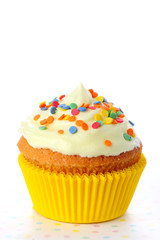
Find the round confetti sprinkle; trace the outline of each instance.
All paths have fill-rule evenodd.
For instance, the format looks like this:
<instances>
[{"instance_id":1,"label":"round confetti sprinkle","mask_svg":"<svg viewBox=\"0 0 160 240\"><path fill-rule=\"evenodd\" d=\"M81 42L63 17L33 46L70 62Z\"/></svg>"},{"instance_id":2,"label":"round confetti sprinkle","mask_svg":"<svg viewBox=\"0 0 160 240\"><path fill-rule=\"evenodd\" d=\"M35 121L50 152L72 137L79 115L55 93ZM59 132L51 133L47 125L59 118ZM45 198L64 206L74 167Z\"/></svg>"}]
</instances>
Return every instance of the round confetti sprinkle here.
<instances>
[{"instance_id":1,"label":"round confetti sprinkle","mask_svg":"<svg viewBox=\"0 0 160 240\"><path fill-rule=\"evenodd\" d=\"M54 121L54 117L53 116L49 116L47 119L47 123L50 124Z\"/></svg>"},{"instance_id":2,"label":"round confetti sprinkle","mask_svg":"<svg viewBox=\"0 0 160 240\"><path fill-rule=\"evenodd\" d=\"M69 131L72 135L73 134L77 132L77 127L73 126L72 125L69 129Z\"/></svg>"},{"instance_id":3,"label":"round confetti sprinkle","mask_svg":"<svg viewBox=\"0 0 160 240\"><path fill-rule=\"evenodd\" d=\"M95 122L92 124L92 128L95 129L99 128L100 124L99 122Z\"/></svg>"},{"instance_id":4,"label":"round confetti sprinkle","mask_svg":"<svg viewBox=\"0 0 160 240\"><path fill-rule=\"evenodd\" d=\"M98 93L93 91L92 94L92 98L96 98L98 95Z\"/></svg>"},{"instance_id":5,"label":"round confetti sprinkle","mask_svg":"<svg viewBox=\"0 0 160 240\"><path fill-rule=\"evenodd\" d=\"M64 95L62 95L58 98L61 100L66 96Z\"/></svg>"},{"instance_id":6,"label":"round confetti sprinkle","mask_svg":"<svg viewBox=\"0 0 160 240\"><path fill-rule=\"evenodd\" d=\"M69 108L70 110L70 106L66 105L64 105L63 108L64 109L68 110Z\"/></svg>"},{"instance_id":7,"label":"round confetti sprinkle","mask_svg":"<svg viewBox=\"0 0 160 240\"><path fill-rule=\"evenodd\" d=\"M122 119L118 117L117 119L116 117L116 121L119 123L122 123L123 121L123 119Z\"/></svg>"},{"instance_id":8,"label":"round confetti sprinkle","mask_svg":"<svg viewBox=\"0 0 160 240\"><path fill-rule=\"evenodd\" d=\"M45 126L39 126L39 129L42 130L46 130L48 128Z\"/></svg>"},{"instance_id":9,"label":"round confetti sprinkle","mask_svg":"<svg viewBox=\"0 0 160 240\"><path fill-rule=\"evenodd\" d=\"M123 113L121 111L117 111L116 113L117 117Z\"/></svg>"},{"instance_id":10,"label":"round confetti sprinkle","mask_svg":"<svg viewBox=\"0 0 160 240\"><path fill-rule=\"evenodd\" d=\"M64 134L64 130L58 130L59 135L60 134Z\"/></svg>"},{"instance_id":11,"label":"round confetti sprinkle","mask_svg":"<svg viewBox=\"0 0 160 240\"><path fill-rule=\"evenodd\" d=\"M36 114L38 115L35 115L33 119L36 120L38 120L40 118L40 114Z\"/></svg>"},{"instance_id":12,"label":"round confetti sprinkle","mask_svg":"<svg viewBox=\"0 0 160 240\"><path fill-rule=\"evenodd\" d=\"M111 112L110 115L111 118L116 119L117 116L115 112Z\"/></svg>"},{"instance_id":13,"label":"round confetti sprinkle","mask_svg":"<svg viewBox=\"0 0 160 240\"><path fill-rule=\"evenodd\" d=\"M76 109L77 108L77 104L75 103L71 103L70 106L71 109Z\"/></svg>"},{"instance_id":14,"label":"round confetti sprinkle","mask_svg":"<svg viewBox=\"0 0 160 240\"><path fill-rule=\"evenodd\" d=\"M104 102L103 101L103 97L102 96L98 96L97 98L96 96L96 101Z\"/></svg>"},{"instance_id":15,"label":"round confetti sprinkle","mask_svg":"<svg viewBox=\"0 0 160 240\"><path fill-rule=\"evenodd\" d=\"M46 101L42 102L41 102L39 106L39 108L47 107L46 106Z\"/></svg>"},{"instance_id":16,"label":"round confetti sprinkle","mask_svg":"<svg viewBox=\"0 0 160 240\"><path fill-rule=\"evenodd\" d=\"M47 119L44 119L40 121L40 124L43 125L47 124Z\"/></svg>"},{"instance_id":17,"label":"round confetti sprinkle","mask_svg":"<svg viewBox=\"0 0 160 240\"><path fill-rule=\"evenodd\" d=\"M52 107L53 106L57 108L59 104L57 101L53 101L52 103Z\"/></svg>"},{"instance_id":18,"label":"round confetti sprinkle","mask_svg":"<svg viewBox=\"0 0 160 240\"><path fill-rule=\"evenodd\" d=\"M127 134L131 136L133 136L134 131L132 130L134 129L130 128L127 130Z\"/></svg>"},{"instance_id":19,"label":"round confetti sprinkle","mask_svg":"<svg viewBox=\"0 0 160 240\"><path fill-rule=\"evenodd\" d=\"M43 111L45 111L49 108L45 107L41 107L42 112Z\"/></svg>"},{"instance_id":20,"label":"round confetti sprinkle","mask_svg":"<svg viewBox=\"0 0 160 240\"><path fill-rule=\"evenodd\" d=\"M65 105L66 104L62 104L58 105L59 108L63 108Z\"/></svg>"},{"instance_id":21,"label":"round confetti sprinkle","mask_svg":"<svg viewBox=\"0 0 160 240\"><path fill-rule=\"evenodd\" d=\"M74 116L70 116L68 120L68 121L72 122L76 120L76 117Z\"/></svg>"},{"instance_id":22,"label":"round confetti sprinkle","mask_svg":"<svg viewBox=\"0 0 160 240\"><path fill-rule=\"evenodd\" d=\"M100 101L97 101L93 102L93 104L100 104L102 102Z\"/></svg>"},{"instance_id":23,"label":"round confetti sprinkle","mask_svg":"<svg viewBox=\"0 0 160 240\"><path fill-rule=\"evenodd\" d=\"M59 120L63 120L66 115L64 114L63 114L57 119Z\"/></svg>"},{"instance_id":24,"label":"round confetti sprinkle","mask_svg":"<svg viewBox=\"0 0 160 240\"><path fill-rule=\"evenodd\" d=\"M125 140L130 141L132 140L132 138L129 134L125 133L124 132L123 136Z\"/></svg>"},{"instance_id":25,"label":"round confetti sprinkle","mask_svg":"<svg viewBox=\"0 0 160 240\"><path fill-rule=\"evenodd\" d=\"M84 121L81 126L83 130L87 131L88 130L88 126Z\"/></svg>"},{"instance_id":26,"label":"round confetti sprinkle","mask_svg":"<svg viewBox=\"0 0 160 240\"><path fill-rule=\"evenodd\" d=\"M134 123L133 122L129 120L129 122L133 127L134 125Z\"/></svg>"},{"instance_id":27,"label":"round confetti sprinkle","mask_svg":"<svg viewBox=\"0 0 160 240\"><path fill-rule=\"evenodd\" d=\"M109 118L105 118L103 121L104 124L111 124L113 122L113 118L107 117Z\"/></svg>"},{"instance_id":28,"label":"round confetti sprinkle","mask_svg":"<svg viewBox=\"0 0 160 240\"><path fill-rule=\"evenodd\" d=\"M70 115L66 115L63 119L64 120L68 120L70 117Z\"/></svg>"},{"instance_id":29,"label":"round confetti sprinkle","mask_svg":"<svg viewBox=\"0 0 160 240\"><path fill-rule=\"evenodd\" d=\"M76 123L77 126L82 126L83 123L85 123L81 120L77 120Z\"/></svg>"},{"instance_id":30,"label":"round confetti sprinkle","mask_svg":"<svg viewBox=\"0 0 160 240\"><path fill-rule=\"evenodd\" d=\"M56 107L52 106L50 110L50 112L51 114L55 114L56 110Z\"/></svg>"},{"instance_id":31,"label":"round confetti sprinkle","mask_svg":"<svg viewBox=\"0 0 160 240\"><path fill-rule=\"evenodd\" d=\"M80 107L77 109L81 112L85 112L86 111L86 107Z\"/></svg>"},{"instance_id":32,"label":"round confetti sprinkle","mask_svg":"<svg viewBox=\"0 0 160 240\"><path fill-rule=\"evenodd\" d=\"M71 114L74 115L78 115L79 114L79 110L77 108L73 108L75 109L72 109Z\"/></svg>"},{"instance_id":33,"label":"round confetti sprinkle","mask_svg":"<svg viewBox=\"0 0 160 240\"><path fill-rule=\"evenodd\" d=\"M97 114L94 115L94 117L95 121L100 120L102 120L102 116L101 115L97 113Z\"/></svg>"},{"instance_id":34,"label":"round confetti sprinkle","mask_svg":"<svg viewBox=\"0 0 160 240\"><path fill-rule=\"evenodd\" d=\"M107 117L108 117L108 111L107 111L104 109L102 109L100 113L101 113L102 116Z\"/></svg>"},{"instance_id":35,"label":"round confetti sprinkle","mask_svg":"<svg viewBox=\"0 0 160 240\"><path fill-rule=\"evenodd\" d=\"M90 108L88 109L94 110L97 108L93 106L91 106L87 108Z\"/></svg>"},{"instance_id":36,"label":"round confetti sprinkle","mask_svg":"<svg viewBox=\"0 0 160 240\"><path fill-rule=\"evenodd\" d=\"M100 120L95 121L100 123L100 126L104 125L103 124L103 122L104 121Z\"/></svg>"},{"instance_id":37,"label":"round confetti sprinkle","mask_svg":"<svg viewBox=\"0 0 160 240\"><path fill-rule=\"evenodd\" d=\"M110 107L110 110L115 113L116 113L116 108L114 107Z\"/></svg>"},{"instance_id":38,"label":"round confetti sprinkle","mask_svg":"<svg viewBox=\"0 0 160 240\"><path fill-rule=\"evenodd\" d=\"M105 146L109 146L108 147L112 145L112 142L109 140L105 140L104 142Z\"/></svg>"}]
</instances>

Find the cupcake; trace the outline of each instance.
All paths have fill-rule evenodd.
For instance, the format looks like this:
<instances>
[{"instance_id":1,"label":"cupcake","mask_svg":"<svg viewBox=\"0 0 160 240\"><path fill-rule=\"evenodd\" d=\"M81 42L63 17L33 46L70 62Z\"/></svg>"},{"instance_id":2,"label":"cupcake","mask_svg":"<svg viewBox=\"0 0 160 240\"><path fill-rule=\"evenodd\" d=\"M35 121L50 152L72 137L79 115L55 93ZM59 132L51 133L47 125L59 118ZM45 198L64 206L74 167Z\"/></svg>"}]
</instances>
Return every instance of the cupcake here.
<instances>
[{"instance_id":1,"label":"cupcake","mask_svg":"<svg viewBox=\"0 0 160 240\"><path fill-rule=\"evenodd\" d=\"M92 89L86 90L81 83L74 91L67 95L61 95L48 103L44 102L40 103L38 111L30 116L21 124L20 131L22 135L18 143L18 147L20 151L18 160L32 200L34 209L45 217L59 221L77 223L86 223L101 222L113 219L123 215L126 211L129 205L134 193L140 177L146 164L146 160L142 153L142 145L141 141L137 136L133 128L133 122L127 119L121 108L117 107L102 96L100 96Z\"/></svg>"}]
</instances>

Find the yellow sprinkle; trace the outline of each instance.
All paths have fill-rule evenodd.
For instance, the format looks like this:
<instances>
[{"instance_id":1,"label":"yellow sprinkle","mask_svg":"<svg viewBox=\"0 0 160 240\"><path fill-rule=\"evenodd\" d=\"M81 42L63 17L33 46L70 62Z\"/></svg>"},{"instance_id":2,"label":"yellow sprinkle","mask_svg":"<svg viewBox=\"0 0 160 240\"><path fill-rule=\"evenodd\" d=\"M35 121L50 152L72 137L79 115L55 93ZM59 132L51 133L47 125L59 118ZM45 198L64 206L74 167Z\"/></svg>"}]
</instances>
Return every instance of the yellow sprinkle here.
<instances>
[{"instance_id":1,"label":"yellow sprinkle","mask_svg":"<svg viewBox=\"0 0 160 240\"><path fill-rule=\"evenodd\" d=\"M111 124L112 123L114 119L109 117L107 119L106 117L103 121L104 124Z\"/></svg>"},{"instance_id":2,"label":"yellow sprinkle","mask_svg":"<svg viewBox=\"0 0 160 240\"><path fill-rule=\"evenodd\" d=\"M94 115L94 117L95 121L100 120L102 120L102 116L101 115L97 113L97 114Z\"/></svg>"},{"instance_id":3,"label":"yellow sprinkle","mask_svg":"<svg viewBox=\"0 0 160 240\"><path fill-rule=\"evenodd\" d=\"M60 108L61 111L66 111L67 109Z\"/></svg>"},{"instance_id":4,"label":"yellow sprinkle","mask_svg":"<svg viewBox=\"0 0 160 240\"><path fill-rule=\"evenodd\" d=\"M63 119L64 120L68 120L70 117L70 115L66 115Z\"/></svg>"},{"instance_id":5,"label":"yellow sprinkle","mask_svg":"<svg viewBox=\"0 0 160 240\"><path fill-rule=\"evenodd\" d=\"M107 103L112 107L114 105L110 102Z\"/></svg>"},{"instance_id":6,"label":"yellow sprinkle","mask_svg":"<svg viewBox=\"0 0 160 240\"><path fill-rule=\"evenodd\" d=\"M74 232L79 232L79 230L71 230Z\"/></svg>"},{"instance_id":7,"label":"yellow sprinkle","mask_svg":"<svg viewBox=\"0 0 160 240\"><path fill-rule=\"evenodd\" d=\"M134 132L132 136L134 139L136 136L136 134Z\"/></svg>"},{"instance_id":8,"label":"yellow sprinkle","mask_svg":"<svg viewBox=\"0 0 160 240\"><path fill-rule=\"evenodd\" d=\"M103 102L103 97L102 96L98 96L97 98L96 96L96 101L100 101Z\"/></svg>"},{"instance_id":9,"label":"yellow sprinkle","mask_svg":"<svg viewBox=\"0 0 160 240\"><path fill-rule=\"evenodd\" d=\"M116 108L112 106L111 105L110 110L115 113L116 113Z\"/></svg>"},{"instance_id":10,"label":"yellow sprinkle","mask_svg":"<svg viewBox=\"0 0 160 240\"><path fill-rule=\"evenodd\" d=\"M126 219L120 219L120 221L126 221Z\"/></svg>"},{"instance_id":11,"label":"yellow sprinkle","mask_svg":"<svg viewBox=\"0 0 160 240\"><path fill-rule=\"evenodd\" d=\"M54 223L54 225L62 225L59 223Z\"/></svg>"},{"instance_id":12,"label":"yellow sprinkle","mask_svg":"<svg viewBox=\"0 0 160 240\"><path fill-rule=\"evenodd\" d=\"M105 117L108 117L108 111L107 111L103 109L101 111L101 115Z\"/></svg>"}]
</instances>

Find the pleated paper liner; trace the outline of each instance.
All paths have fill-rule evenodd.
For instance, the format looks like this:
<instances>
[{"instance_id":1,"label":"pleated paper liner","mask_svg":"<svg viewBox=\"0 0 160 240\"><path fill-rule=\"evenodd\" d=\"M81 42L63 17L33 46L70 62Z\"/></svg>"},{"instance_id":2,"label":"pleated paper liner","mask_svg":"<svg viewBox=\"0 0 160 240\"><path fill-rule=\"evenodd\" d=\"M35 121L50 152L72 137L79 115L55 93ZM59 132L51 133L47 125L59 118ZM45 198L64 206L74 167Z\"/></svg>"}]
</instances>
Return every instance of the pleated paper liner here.
<instances>
[{"instance_id":1,"label":"pleated paper liner","mask_svg":"<svg viewBox=\"0 0 160 240\"><path fill-rule=\"evenodd\" d=\"M59 221L75 223L86 223L101 222L113 219L122 216L126 211L132 198L141 175L146 164L146 159L142 153L140 160L135 164L128 168L110 173L100 174L93 174L89 175L85 174L68 174L52 172L36 167L24 158L22 154L20 154L18 160L26 182L33 204L34 209L39 213L47 218Z\"/></svg>"}]
</instances>

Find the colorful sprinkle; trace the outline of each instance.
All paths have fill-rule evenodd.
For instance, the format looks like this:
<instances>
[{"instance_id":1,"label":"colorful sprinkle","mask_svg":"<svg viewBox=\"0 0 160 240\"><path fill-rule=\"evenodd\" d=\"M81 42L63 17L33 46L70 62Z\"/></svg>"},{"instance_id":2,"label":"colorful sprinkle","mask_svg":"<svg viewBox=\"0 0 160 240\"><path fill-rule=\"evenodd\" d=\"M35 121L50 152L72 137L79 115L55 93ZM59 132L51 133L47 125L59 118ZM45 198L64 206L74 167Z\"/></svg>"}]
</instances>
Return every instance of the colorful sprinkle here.
<instances>
[{"instance_id":1,"label":"colorful sprinkle","mask_svg":"<svg viewBox=\"0 0 160 240\"><path fill-rule=\"evenodd\" d=\"M122 119L118 117L117 119L116 117L116 121L119 123L122 123L123 121L123 119Z\"/></svg>"},{"instance_id":2,"label":"colorful sprinkle","mask_svg":"<svg viewBox=\"0 0 160 240\"><path fill-rule=\"evenodd\" d=\"M93 106L91 106L87 108L90 108L88 109L94 110L97 108Z\"/></svg>"},{"instance_id":3,"label":"colorful sprinkle","mask_svg":"<svg viewBox=\"0 0 160 240\"><path fill-rule=\"evenodd\" d=\"M92 124L92 128L95 129L99 128L100 127L100 123L99 122L95 122Z\"/></svg>"},{"instance_id":4,"label":"colorful sprinkle","mask_svg":"<svg viewBox=\"0 0 160 240\"><path fill-rule=\"evenodd\" d=\"M97 101L93 102L93 104L100 104L102 102L100 101Z\"/></svg>"},{"instance_id":5,"label":"colorful sprinkle","mask_svg":"<svg viewBox=\"0 0 160 240\"><path fill-rule=\"evenodd\" d=\"M52 103L52 107L53 106L57 108L59 104L57 101L53 101Z\"/></svg>"},{"instance_id":6,"label":"colorful sprinkle","mask_svg":"<svg viewBox=\"0 0 160 240\"><path fill-rule=\"evenodd\" d=\"M77 108L77 104L75 103L71 103L70 106L71 109L76 109Z\"/></svg>"},{"instance_id":7,"label":"colorful sprinkle","mask_svg":"<svg viewBox=\"0 0 160 240\"><path fill-rule=\"evenodd\" d=\"M38 115L35 115L33 119L36 120L38 120L40 118L40 114L36 114Z\"/></svg>"},{"instance_id":8,"label":"colorful sprinkle","mask_svg":"<svg viewBox=\"0 0 160 240\"><path fill-rule=\"evenodd\" d=\"M125 133L124 132L123 136L125 140L130 141L132 140L132 138L129 134Z\"/></svg>"},{"instance_id":9,"label":"colorful sprinkle","mask_svg":"<svg viewBox=\"0 0 160 240\"><path fill-rule=\"evenodd\" d=\"M129 120L129 122L133 127L134 125L134 123L133 122Z\"/></svg>"},{"instance_id":10,"label":"colorful sprinkle","mask_svg":"<svg viewBox=\"0 0 160 240\"><path fill-rule=\"evenodd\" d=\"M103 122L104 121L100 120L95 121L100 123L100 126L104 125L103 124Z\"/></svg>"},{"instance_id":11,"label":"colorful sprinkle","mask_svg":"<svg viewBox=\"0 0 160 240\"><path fill-rule=\"evenodd\" d=\"M96 101L104 102L103 101L103 97L102 96L98 96L97 98L96 96Z\"/></svg>"},{"instance_id":12,"label":"colorful sprinkle","mask_svg":"<svg viewBox=\"0 0 160 240\"><path fill-rule=\"evenodd\" d=\"M98 93L96 92L92 92L92 98L96 98L98 95Z\"/></svg>"},{"instance_id":13,"label":"colorful sprinkle","mask_svg":"<svg viewBox=\"0 0 160 240\"><path fill-rule=\"evenodd\" d=\"M81 120L78 120L75 122L77 126L82 126L83 123L85 123Z\"/></svg>"},{"instance_id":14,"label":"colorful sprinkle","mask_svg":"<svg viewBox=\"0 0 160 240\"><path fill-rule=\"evenodd\" d=\"M45 111L49 108L45 107L41 107L42 112L43 111Z\"/></svg>"},{"instance_id":15,"label":"colorful sprinkle","mask_svg":"<svg viewBox=\"0 0 160 240\"><path fill-rule=\"evenodd\" d=\"M52 106L50 110L50 112L51 114L55 114L56 110L56 107Z\"/></svg>"},{"instance_id":16,"label":"colorful sprinkle","mask_svg":"<svg viewBox=\"0 0 160 240\"><path fill-rule=\"evenodd\" d=\"M40 121L40 124L43 125L47 124L47 119L44 119Z\"/></svg>"},{"instance_id":17,"label":"colorful sprinkle","mask_svg":"<svg viewBox=\"0 0 160 240\"><path fill-rule=\"evenodd\" d=\"M102 116L101 115L97 113L97 114L94 115L94 117L95 121L100 120L102 120Z\"/></svg>"},{"instance_id":18,"label":"colorful sprinkle","mask_svg":"<svg viewBox=\"0 0 160 240\"><path fill-rule=\"evenodd\" d=\"M70 115L66 115L63 119L64 120L68 120L70 117Z\"/></svg>"},{"instance_id":19,"label":"colorful sprinkle","mask_svg":"<svg viewBox=\"0 0 160 240\"><path fill-rule=\"evenodd\" d=\"M68 120L69 121L71 122L76 121L76 117L74 116L70 116Z\"/></svg>"},{"instance_id":20,"label":"colorful sprinkle","mask_svg":"<svg viewBox=\"0 0 160 240\"><path fill-rule=\"evenodd\" d=\"M48 128L45 126L39 126L39 129L42 130L46 130Z\"/></svg>"},{"instance_id":21,"label":"colorful sprinkle","mask_svg":"<svg viewBox=\"0 0 160 240\"><path fill-rule=\"evenodd\" d=\"M77 127L73 126L72 125L69 129L69 131L72 135L73 134L77 132Z\"/></svg>"},{"instance_id":22,"label":"colorful sprinkle","mask_svg":"<svg viewBox=\"0 0 160 240\"><path fill-rule=\"evenodd\" d=\"M105 117L108 117L108 111L107 111L104 109L101 110L101 115Z\"/></svg>"},{"instance_id":23,"label":"colorful sprinkle","mask_svg":"<svg viewBox=\"0 0 160 240\"><path fill-rule=\"evenodd\" d=\"M127 134L131 136L133 136L134 132L132 128L130 128L127 130Z\"/></svg>"},{"instance_id":24,"label":"colorful sprinkle","mask_svg":"<svg viewBox=\"0 0 160 240\"><path fill-rule=\"evenodd\" d=\"M63 109L69 110L70 108L70 106L66 105L65 106L64 104Z\"/></svg>"},{"instance_id":25,"label":"colorful sprinkle","mask_svg":"<svg viewBox=\"0 0 160 240\"><path fill-rule=\"evenodd\" d=\"M47 119L47 123L50 124L54 121L54 117L53 116L49 116Z\"/></svg>"},{"instance_id":26,"label":"colorful sprinkle","mask_svg":"<svg viewBox=\"0 0 160 240\"><path fill-rule=\"evenodd\" d=\"M111 112L110 115L111 118L116 119L117 116L115 112Z\"/></svg>"},{"instance_id":27,"label":"colorful sprinkle","mask_svg":"<svg viewBox=\"0 0 160 240\"><path fill-rule=\"evenodd\" d=\"M63 114L57 119L59 120L63 120L66 115L64 114Z\"/></svg>"},{"instance_id":28,"label":"colorful sprinkle","mask_svg":"<svg viewBox=\"0 0 160 240\"><path fill-rule=\"evenodd\" d=\"M80 107L77 109L81 112L85 112L86 111L86 107Z\"/></svg>"},{"instance_id":29,"label":"colorful sprinkle","mask_svg":"<svg viewBox=\"0 0 160 240\"><path fill-rule=\"evenodd\" d=\"M79 110L77 108L73 108L75 109L72 109L71 114L74 115L78 115L79 114Z\"/></svg>"},{"instance_id":30,"label":"colorful sprinkle","mask_svg":"<svg viewBox=\"0 0 160 240\"><path fill-rule=\"evenodd\" d=\"M66 95L61 95L59 98L59 100L62 100L65 96Z\"/></svg>"},{"instance_id":31,"label":"colorful sprinkle","mask_svg":"<svg viewBox=\"0 0 160 240\"><path fill-rule=\"evenodd\" d=\"M111 124L113 122L113 118L107 117L109 118L105 118L103 121L104 124Z\"/></svg>"},{"instance_id":32,"label":"colorful sprinkle","mask_svg":"<svg viewBox=\"0 0 160 240\"><path fill-rule=\"evenodd\" d=\"M81 126L83 130L87 131L88 130L88 126L84 121Z\"/></svg>"},{"instance_id":33,"label":"colorful sprinkle","mask_svg":"<svg viewBox=\"0 0 160 240\"><path fill-rule=\"evenodd\" d=\"M123 113L121 111L117 111L116 113L117 117Z\"/></svg>"},{"instance_id":34,"label":"colorful sprinkle","mask_svg":"<svg viewBox=\"0 0 160 240\"><path fill-rule=\"evenodd\" d=\"M60 134L64 134L64 130L58 130L59 135Z\"/></svg>"},{"instance_id":35,"label":"colorful sprinkle","mask_svg":"<svg viewBox=\"0 0 160 240\"><path fill-rule=\"evenodd\" d=\"M109 146L108 147L112 145L112 142L109 140L105 140L104 142L105 146Z\"/></svg>"},{"instance_id":36,"label":"colorful sprinkle","mask_svg":"<svg viewBox=\"0 0 160 240\"><path fill-rule=\"evenodd\" d=\"M46 101L42 102L41 102L39 106L39 108L47 107L46 106Z\"/></svg>"}]
</instances>

